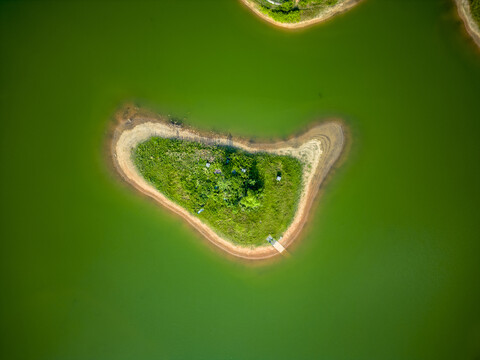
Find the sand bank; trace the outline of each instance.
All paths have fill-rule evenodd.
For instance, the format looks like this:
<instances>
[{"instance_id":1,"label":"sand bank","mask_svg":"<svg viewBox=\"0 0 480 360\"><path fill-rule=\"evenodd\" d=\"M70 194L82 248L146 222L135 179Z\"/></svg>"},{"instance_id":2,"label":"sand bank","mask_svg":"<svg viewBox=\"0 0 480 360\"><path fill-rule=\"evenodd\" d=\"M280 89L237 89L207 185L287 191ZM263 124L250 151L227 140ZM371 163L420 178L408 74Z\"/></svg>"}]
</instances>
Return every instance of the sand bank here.
<instances>
[{"instance_id":1,"label":"sand bank","mask_svg":"<svg viewBox=\"0 0 480 360\"><path fill-rule=\"evenodd\" d=\"M334 16L342 13L350 9L363 0L345 0L340 2L335 5L328 7L314 18L298 22L299 23L285 23L279 22L275 20L261 11L257 3L251 0L241 0L245 5L257 15L266 21L276 26L288 29L297 29L306 27L325 21L330 18Z\"/></svg>"},{"instance_id":2,"label":"sand bank","mask_svg":"<svg viewBox=\"0 0 480 360\"><path fill-rule=\"evenodd\" d=\"M460 18L464 21L465 27L467 31L473 39L479 48L480 46L480 28L473 18L470 9L470 5L469 0L455 0Z\"/></svg>"},{"instance_id":3,"label":"sand bank","mask_svg":"<svg viewBox=\"0 0 480 360\"><path fill-rule=\"evenodd\" d=\"M297 211L292 222L279 242L286 248L298 237L306 221L313 202L318 192L320 185L333 165L339 157L344 146L344 135L340 121L332 121L315 126L300 136L284 141L272 143L253 144L243 139L226 136L215 133L200 132L183 126L173 125L167 119L131 106L123 109L116 114L117 123L112 134L111 149L111 156L115 167L124 180L142 193L154 199L163 206L184 219L207 239L221 249L233 255L248 259L265 259L279 254L275 248L266 242L265 246L247 247L236 245L221 237L195 215L168 199L144 179L135 166L131 155L133 150L137 145L153 136L168 138L175 138L212 144L233 146L249 152L266 152L282 155L289 155L297 158L304 163L303 185Z\"/></svg>"}]
</instances>

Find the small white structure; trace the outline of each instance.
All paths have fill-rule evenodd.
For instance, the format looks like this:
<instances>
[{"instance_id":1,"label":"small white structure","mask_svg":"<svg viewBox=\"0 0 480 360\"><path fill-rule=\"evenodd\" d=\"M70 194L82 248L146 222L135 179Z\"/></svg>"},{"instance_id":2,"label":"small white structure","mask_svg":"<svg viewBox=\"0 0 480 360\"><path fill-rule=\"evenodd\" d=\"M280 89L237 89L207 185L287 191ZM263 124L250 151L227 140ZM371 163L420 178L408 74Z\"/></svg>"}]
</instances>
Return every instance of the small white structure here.
<instances>
[{"instance_id":1,"label":"small white structure","mask_svg":"<svg viewBox=\"0 0 480 360\"><path fill-rule=\"evenodd\" d=\"M278 181L282 180L281 179L281 176L277 176L276 179Z\"/></svg>"},{"instance_id":2,"label":"small white structure","mask_svg":"<svg viewBox=\"0 0 480 360\"><path fill-rule=\"evenodd\" d=\"M196 213L199 214L204 211L204 208L201 209Z\"/></svg>"},{"instance_id":3,"label":"small white structure","mask_svg":"<svg viewBox=\"0 0 480 360\"><path fill-rule=\"evenodd\" d=\"M285 249L282 244L281 244L277 241L270 235L269 234L266 240L280 253L281 253L286 250Z\"/></svg>"},{"instance_id":4,"label":"small white structure","mask_svg":"<svg viewBox=\"0 0 480 360\"><path fill-rule=\"evenodd\" d=\"M210 167L210 163L208 161L206 164L207 169L208 168Z\"/></svg>"},{"instance_id":5,"label":"small white structure","mask_svg":"<svg viewBox=\"0 0 480 360\"><path fill-rule=\"evenodd\" d=\"M242 168L241 170L244 174L246 171L246 169Z\"/></svg>"}]
</instances>

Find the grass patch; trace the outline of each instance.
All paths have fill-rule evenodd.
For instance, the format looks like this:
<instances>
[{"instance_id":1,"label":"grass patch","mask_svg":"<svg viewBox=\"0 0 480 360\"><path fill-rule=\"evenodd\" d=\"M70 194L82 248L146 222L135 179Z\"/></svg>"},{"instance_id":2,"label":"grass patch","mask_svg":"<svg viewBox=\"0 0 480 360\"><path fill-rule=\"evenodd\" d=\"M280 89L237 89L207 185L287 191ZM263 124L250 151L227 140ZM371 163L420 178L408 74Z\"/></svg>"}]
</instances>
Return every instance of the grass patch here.
<instances>
[{"instance_id":1,"label":"grass patch","mask_svg":"<svg viewBox=\"0 0 480 360\"><path fill-rule=\"evenodd\" d=\"M298 5L302 8L303 7L322 6L322 7L327 6L331 6L335 5L338 1L339 0L300 0Z\"/></svg>"},{"instance_id":2,"label":"grass patch","mask_svg":"<svg viewBox=\"0 0 480 360\"><path fill-rule=\"evenodd\" d=\"M479 27L480 25L480 0L470 0L470 10L473 18Z\"/></svg>"},{"instance_id":3,"label":"grass patch","mask_svg":"<svg viewBox=\"0 0 480 360\"><path fill-rule=\"evenodd\" d=\"M181 140L153 137L138 145L132 152L134 161L141 174L164 195L200 218L222 236L237 244L244 245L264 245L269 234L277 239L281 236L293 219L301 192L302 180L302 163L293 157L259 153L251 154L236 148L211 145Z\"/></svg>"}]
</instances>

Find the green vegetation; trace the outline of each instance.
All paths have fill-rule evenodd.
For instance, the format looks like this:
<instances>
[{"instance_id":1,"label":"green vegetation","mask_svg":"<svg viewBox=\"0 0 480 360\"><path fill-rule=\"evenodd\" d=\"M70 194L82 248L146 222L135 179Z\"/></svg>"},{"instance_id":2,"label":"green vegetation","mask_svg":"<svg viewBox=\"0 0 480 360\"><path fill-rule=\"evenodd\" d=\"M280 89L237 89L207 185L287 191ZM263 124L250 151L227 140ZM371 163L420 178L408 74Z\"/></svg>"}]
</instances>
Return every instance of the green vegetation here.
<instances>
[{"instance_id":1,"label":"green vegetation","mask_svg":"<svg viewBox=\"0 0 480 360\"><path fill-rule=\"evenodd\" d=\"M303 8L311 6L330 6L334 5L339 1L337 0L300 0L298 6L302 8Z\"/></svg>"},{"instance_id":2,"label":"green vegetation","mask_svg":"<svg viewBox=\"0 0 480 360\"><path fill-rule=\"evenodd\" d=\"M302 184L302 165L299 160L292 157L260 153L250 154L236 148L211 145L181 140L152 137L147 141L138 145L133 151L132 156L141 174L163 194L200 218L218 233L235 243L243 245L259 245L264 244L269 233L275 238L279 238L291 222L296 211Z\"/></svg>"},{"instance_id":3,"label":"green vegetation","mask_svg":"<svg viewBox=\"0 0 480 360\"><path fill-rule=\"evenodd\" d=\"M274 0L272 4L266 0L253 0L258 4L261 11L276 21L284 23L295 23L316 17L319 13L327 7L335 5L340 0L301 0L297 3L292 0Z\"/></svg>"},{"instance_id":4,"label":"green vegetation","mask_svg":"<svg viewBox=\"0 0 480 360\"><path fill-rule=\"evenodd\" d=\"M299 9L293 9L286 11L285 11L281 8L278 10L274 10L270 8L263 6L259 7L263 13L269 16L275 20L279 22L286 23L296 23L300 21L301 17L300 18L301 13Z\"/></svg>"},{"instance_id":5,"label":"green vegetation","mask_svg":"<svg viewBox=\"0 0 480 360\"><path fill-rule=\"evenodd\" d=\"M470 10L473 18L480 27L480 0L470 0Z\"/></svg>"}]
</instances>

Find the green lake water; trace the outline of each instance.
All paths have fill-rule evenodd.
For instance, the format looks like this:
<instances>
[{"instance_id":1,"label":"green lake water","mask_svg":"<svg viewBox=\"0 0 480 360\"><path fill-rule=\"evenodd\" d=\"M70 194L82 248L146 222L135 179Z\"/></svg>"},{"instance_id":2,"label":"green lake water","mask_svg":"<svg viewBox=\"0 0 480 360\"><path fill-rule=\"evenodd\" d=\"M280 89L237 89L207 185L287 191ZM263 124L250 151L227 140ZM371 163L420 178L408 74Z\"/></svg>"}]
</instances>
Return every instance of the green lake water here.
<instances>
[{"instance_id":1,"label":"green lake water","mask_svg":"<svg viewBox=\"0 0 480 360\"><path fill-rule=\"evenodd\" d=\"M0 162L0 359L480 359L480 140L480 55L456 15L452 1L366 0L352 11L319 26L289 33L272 27L256 18L236 0L200 1L83 1L1 1L0 5ZM276 138L299 132L317 119L341 116L349 126L352 142L347 160L325 187L301 240L294 244L290 258L255 266L229 259L211 247L185 223L117 181L106 165L103 148L112 113L128 100L162 113L185 117L190 125L249 137Z\"/></svg>"}]
</instances>

